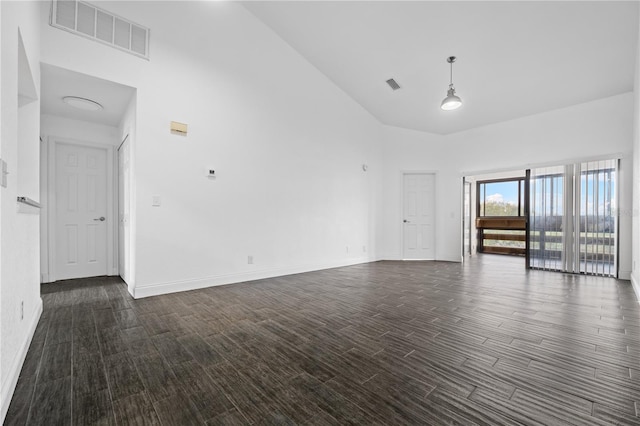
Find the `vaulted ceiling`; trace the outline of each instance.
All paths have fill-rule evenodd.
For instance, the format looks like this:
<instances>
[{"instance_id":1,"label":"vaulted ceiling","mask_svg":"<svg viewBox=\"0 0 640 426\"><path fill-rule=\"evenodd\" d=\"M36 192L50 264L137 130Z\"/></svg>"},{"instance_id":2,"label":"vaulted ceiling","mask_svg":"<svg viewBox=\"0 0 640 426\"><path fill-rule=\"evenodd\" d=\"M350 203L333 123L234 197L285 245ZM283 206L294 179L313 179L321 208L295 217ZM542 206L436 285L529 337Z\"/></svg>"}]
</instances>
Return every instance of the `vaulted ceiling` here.
<instances>
[{"instance_id":1,"label":"vaulted ceiling","mask_svg":"<svg viewBox=\"0 0 640 426\"><path fill-rule=\"evenodd\" d=\"M384 124L442 134L447 134L632 91L638 33L638 3L606 1L568 2L514 2L358 1L258 1L243 3L248 10L277 33L311 63ZM445 59L452 54L458 57L454 66L453 79L457 92L464 102L461 109L447 112L438 108L449 84L449 66ZM402 88L393 92L384 81L393 77Z\"/></svg>"}]
</instances>

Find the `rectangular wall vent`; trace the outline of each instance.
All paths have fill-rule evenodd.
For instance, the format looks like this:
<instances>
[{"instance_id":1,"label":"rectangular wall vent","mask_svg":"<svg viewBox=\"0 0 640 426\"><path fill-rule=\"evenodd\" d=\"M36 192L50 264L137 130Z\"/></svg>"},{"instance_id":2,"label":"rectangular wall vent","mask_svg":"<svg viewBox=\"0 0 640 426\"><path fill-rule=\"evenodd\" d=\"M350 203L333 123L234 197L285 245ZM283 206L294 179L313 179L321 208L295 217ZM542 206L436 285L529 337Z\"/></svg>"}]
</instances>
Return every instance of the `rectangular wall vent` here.
<instances>
[{"instance_id":1,"label":"rectangular wall vent","mask_svg":"<svg viewBox=\"0 0 640 426\"><path fill-rule=\"evenodd\" d=\"M392 78L390 80L389 78L386 82L394 91L399 89L401 88L397 82Z\"/></svg>"},{"instance_id":2,"label":"rectangular wall vent","mask_svg":"<svg viewBox=\"0 0 640 426\"><path fill-rule=\"evenodd\" d=\"M55 27L108 45L146 59L149 59L149 29L113 14L83 1L71 0L52 0L52 6L50 24Z\"/></svg>"}]
</instances>

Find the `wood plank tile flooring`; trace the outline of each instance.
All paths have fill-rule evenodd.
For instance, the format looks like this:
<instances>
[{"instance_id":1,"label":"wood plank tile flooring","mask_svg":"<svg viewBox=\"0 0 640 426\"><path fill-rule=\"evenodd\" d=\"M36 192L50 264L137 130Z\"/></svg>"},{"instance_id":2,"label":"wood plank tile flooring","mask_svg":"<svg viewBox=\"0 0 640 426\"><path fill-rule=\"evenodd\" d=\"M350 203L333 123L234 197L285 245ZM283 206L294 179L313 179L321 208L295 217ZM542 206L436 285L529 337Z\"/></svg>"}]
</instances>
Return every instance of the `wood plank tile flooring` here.
<instances>
[{"instance_id":1,"label":"wood plank tile flooring","mask_svg":"<svg viewBox=\"0 0 640 426\"><path fill-rule=\"evenodd\" d=\"M484 254L464 264L437 262L379 262L149 298L133 301L119 279L105 277L42 285L44 311L31 345L5 423L9 425L191 425L289 424L314 425L359 424L481 425L640 424L640 309L629 282L538 271L524 272L522 260Z\"/></svg>"}]
</instances>

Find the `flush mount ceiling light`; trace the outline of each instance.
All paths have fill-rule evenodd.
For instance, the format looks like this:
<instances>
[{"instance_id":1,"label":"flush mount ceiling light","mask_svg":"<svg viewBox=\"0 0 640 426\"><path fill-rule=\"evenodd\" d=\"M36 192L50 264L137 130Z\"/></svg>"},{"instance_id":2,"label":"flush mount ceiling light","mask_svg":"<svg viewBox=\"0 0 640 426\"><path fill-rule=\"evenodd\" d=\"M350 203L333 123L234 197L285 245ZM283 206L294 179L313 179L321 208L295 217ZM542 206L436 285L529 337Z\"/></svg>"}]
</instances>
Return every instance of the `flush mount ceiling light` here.
<instances>
[{"instance_id":1,"label":"flush mount ceiling light","mask_svg":"<svg viewBox=\"0 0 640 426\"><path fill-rule=\"evenodd\" d=\"M92 111L97 111L103 109L102 105L92 100L80 97L72 96L66 96L62 98L65 103L75 108L83 110Z\"/></svg>"},{"instance_id":2,"label":"flush mount ceiling light","mask_svg":"<svg viewBox=\"0 0 640 426\"><path fill-rule=\"evenodd\" d=\"M453 62L455 62L456 58L455 56L452 56L447 59L447 61L450 65L450 81L449 88L447 92L447 97L442 101L441 106L441 110L454 110L458 108L462 105L462 100L455 93L455 89L452 82L452 74Z\"/></svg>"}]
</instances>

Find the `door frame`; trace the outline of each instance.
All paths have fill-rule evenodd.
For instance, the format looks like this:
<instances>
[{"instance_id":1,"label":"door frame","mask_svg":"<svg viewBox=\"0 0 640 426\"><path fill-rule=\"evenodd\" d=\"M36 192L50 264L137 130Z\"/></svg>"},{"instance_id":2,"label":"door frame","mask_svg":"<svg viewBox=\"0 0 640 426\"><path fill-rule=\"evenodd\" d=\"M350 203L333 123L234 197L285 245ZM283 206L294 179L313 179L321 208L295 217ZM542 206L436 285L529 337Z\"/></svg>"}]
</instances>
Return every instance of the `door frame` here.
<instances>
[{"instance_id":1,"label":"door frame","mask_svg":"<svg viewBox=\"0 0 640 426\"><path fill-rule=\"evenodd\" d=\"M438 199L438 172L434 170L401 170L399 178L400 178L400 218L399 222L400 230L400 259L408 261L417 260L437 260L437 211L434 204L434 251L433 259L406 259L404 251L404 228L403 224L405 203L404 202L404 179L405 175L416 174L429 175L433 175L434 179L434 201Z\"/></svg>"},{"instance_id":2,"label":"door frame","mask_svg":"<svg viewBox=\"0 0 640 426\"><path fill-rule=\"evenodd\" d=\"M114 221L117 216L117 203L116 205L118 187L116 170L117 164L114 157L115 152L115 146L54 136L47 136L45 145L47 150L46 156L47 160L46 189L47 206L46 213L46 220L42 221L43 227L40 232L47 237L47 248L46 253L48 269L48 273L42 276L42 282L54 282L58 279L55 265L56 257L56 245L57 241L56 232L56 154L58 145L73 145L81 147L106 150L106 181L107 211L110 212L106 222L106 256L106 272L108 276L118 275L118 265L116 261L118 259L117 228Z\"/></svg>"},{"instance_id":3,"label":"door frame","mask_svg":"<svg viewBox=\"0 0 640 426\"><path fill-rule=\"evenodd\" d=\"M123 246L127 240L125 236L124 224L123 227L123 234L120 236L120 229L121 225L126 218L130 228L131 192L131 179L129 175L129 209L127 218L122 217L120 209L121 205L121 196L124 197L125 193L120 191L120 186L125 182L121 179L120 156L120 149L127 144L129 151L129 172L131 175L131 148L130 133L128 130L121 142L116 146L114 151L115 171L116 172L115 205L117 221L114 232L117 234L116 243L116 257L114 260L118 275L128 284L131 280L131 264L130 259L123 258L121 263L121 255L126 254L131 252L131 236L129 227L129 247ZM123 276L126 269L123 264L129 264L129 276Z\"/></svg>"},{"instance_id":4,"label":"door frame","mask_svg":"<svg viewBox=\"0 0 640 426\"><path fill-rule=\"evenodd\" d=\"M472 256L473 238L472 239L473 229L472 223L474 218L473 213L473 203L474 199L473 194L473 185L471 181L467 180L467 176L462 176L462 195L461 208L462 212L461 217L462 229L461 233L462 237L462 262L464 263L467 256ZM468 205L469 222L464 221L466 212L465 205L466 200L465 193L465 189L468 185L469 191L469 207ZM468 253L465 248L465 238L469 239ZM467 231L468 226L468 235L465 235Z\"/></svg>"}]
</instances>

